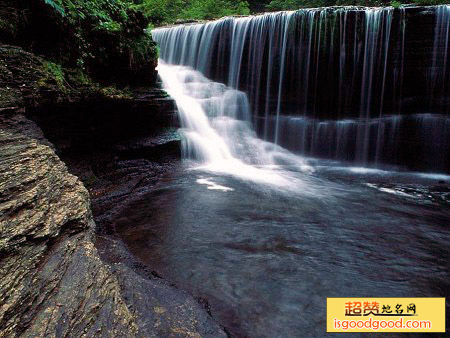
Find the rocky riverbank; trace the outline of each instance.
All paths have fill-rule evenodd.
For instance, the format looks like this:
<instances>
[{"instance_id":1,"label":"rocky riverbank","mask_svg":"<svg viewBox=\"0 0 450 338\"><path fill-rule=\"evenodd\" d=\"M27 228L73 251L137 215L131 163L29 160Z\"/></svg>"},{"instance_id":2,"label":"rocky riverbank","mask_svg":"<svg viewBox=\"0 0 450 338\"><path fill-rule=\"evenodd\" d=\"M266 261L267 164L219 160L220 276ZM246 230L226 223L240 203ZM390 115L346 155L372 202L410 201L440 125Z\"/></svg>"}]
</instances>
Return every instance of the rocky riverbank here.
<instances>
[{"instance_id":1,"label":"rocky riverbank","mask_svg":"<svg viewBox=\"0 0 450 338\"><path fill-rule=\"evenodd\" d=\"M62 83L45 60L17 47L0 45L0 155L0 327L1 337L28 336L45 336L176 337L225 336L224 332L208 313L205 304L160 278L155 273L141 266L130 254L107 223L126 202L158 183L158 179L173 167L179 157L179 145L174 126L173 103L157 88L143 88L124 91L89 83L81 84L66 75Z\"/></svg>"}]
</instances>

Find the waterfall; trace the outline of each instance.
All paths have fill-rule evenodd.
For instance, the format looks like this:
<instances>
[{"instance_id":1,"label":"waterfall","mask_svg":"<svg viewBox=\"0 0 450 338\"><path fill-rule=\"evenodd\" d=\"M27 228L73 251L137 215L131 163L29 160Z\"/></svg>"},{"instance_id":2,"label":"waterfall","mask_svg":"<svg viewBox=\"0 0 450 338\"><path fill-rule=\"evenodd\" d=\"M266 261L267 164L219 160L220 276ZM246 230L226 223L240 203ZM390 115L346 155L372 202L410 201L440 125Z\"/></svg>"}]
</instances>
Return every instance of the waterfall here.
<instances>
[{"instance_id":1,"label":"waterfall","mask_svg":"<svg viewBox=\"0 0 450 338\"><path fill-rule=\"evenodd\" d=\"M448 45L450 18L450 5L428 7L409 6L396 9L392 8L334 7L272 13L247 17L230 17L202 24L189 24L152 30L153 39L160 45L160 57L166 64L187 66L202 73L204 77L246 95L249 109L244 119L251 130L262 139L306 156L330 158L368 166L392 165L423 170L450 171L450 138L430 134L424 145L416 140L427 127L419 115L434 119L447 136L450 105L450 93L448 63ZM429 144L433 144L441 152L430 157ZM413 146L416 153L408 159L403 153L410 153Z\"/></svg>"},{"instance_id":2,"label":"waterfall","mask_svg":"<svg viewBox=\"0 0 450 338\"><path fill-rule=\"evenodd\" d=\"M450 82L450 75L447 67L449 56L448 44L450 29L450 5L436 7L436 20L434 32L433 54L430 72L429 89L429 95L432 101L435 100L439 100L443 99L450 89L449 80ZM447 114L449 111L447 108Z\"/></svg>"},{"instance_id":3,"label":"waterfall","mask_svg":"<svg viewBox=\"0 0 450 338\"><path fill-rule=\"evenodd\" d=\"M301 157L295 156L277 145L259 139L251 127L247 97L244 93L219 83L210 81L199 72L189 67L168 65L161 60L158 66L159 75L163 82L164 87L177 104L180 119L184 158L195 160L201 164L202 169L217 172L231 174L245 179L289 188L294 178L284 171L276 170L279 164L295 166L299 171L312 170ZM301 182L297 182L296 187L301 186Z\"/></svg>"}]
</instances>

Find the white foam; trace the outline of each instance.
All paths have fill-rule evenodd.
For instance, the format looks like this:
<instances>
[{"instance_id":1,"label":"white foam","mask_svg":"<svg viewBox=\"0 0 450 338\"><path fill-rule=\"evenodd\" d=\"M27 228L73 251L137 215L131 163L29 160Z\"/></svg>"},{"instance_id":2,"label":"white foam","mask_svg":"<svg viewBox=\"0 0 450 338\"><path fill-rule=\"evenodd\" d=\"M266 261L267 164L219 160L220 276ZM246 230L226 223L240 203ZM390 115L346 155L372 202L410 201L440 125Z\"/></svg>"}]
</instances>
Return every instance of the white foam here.
<instances>
[{"instance_id":1,"label":"white foam","mask_svg":"<svg viewBox=\"0 0 450 338\"><path fill-rule=\"evenodd\" d=\"M369 183L366 183L366 185L370 187L386 193L392 194L405 197L413 198L417 197L416 196L409 194L405 193L405 192L393 189L381 187L378 187L377 185Z\"/></svg>"},{"instance_id":2,"label":"white foam","mask_svg":"<svg viewBox=\"0 0 450 338\"><path fill-rule=\"evenodd\" d=\"M390 172L382 170L378 169L361 167L349 167L348 170L353 173L360 174L387 174Z\"/></svg>"},{"instance_id":3,"label":"white foam","mask_svg":"<svg viewBox=\"0 0 450 338\"><path fill-rule=\"evenodd\" d=\"M414 198L415 196L405 193L401 191L396 190L388 188L378 188L380 191L396 195L407 197L412 197Z\"/></svg>"},{"instance_id":4,"label":"white foam","mask_svg":"<svg viewBox=\"0 0 450 338\"><path fill-rule=\"evenodd\" d=\"M437 180L450 181L450 177L449 175L439 174L423 173L416 174L416 175L423 178Z\"/></svg>"},{"instance_id":5,"label":"white foam","mask_svg":"<svg viewBox=\"0 0 450 338\"><path fill-rule=\"evenodd\" d=\"M234 191L234 189L229 187L224 186L217 184L209 179L211 178L201 178L196 180L197 183L202 185L206 185L208 186L207 189L212 190L218 190L226 192L230 191Z\"/></svg>"}]
</instances>

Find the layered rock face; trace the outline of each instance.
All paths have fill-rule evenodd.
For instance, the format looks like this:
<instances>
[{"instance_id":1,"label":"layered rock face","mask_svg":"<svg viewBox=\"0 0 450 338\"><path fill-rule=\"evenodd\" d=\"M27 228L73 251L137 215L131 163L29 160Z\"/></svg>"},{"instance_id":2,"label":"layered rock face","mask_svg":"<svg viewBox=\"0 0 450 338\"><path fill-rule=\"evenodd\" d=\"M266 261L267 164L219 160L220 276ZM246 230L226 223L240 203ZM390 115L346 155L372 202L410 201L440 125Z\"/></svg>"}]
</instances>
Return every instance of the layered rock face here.
<instances>
[{"instance_id":1,"label":"layered rock face","mask_svg":"<svg viewBox=\"0 0 450 338\"><path fill-rule=\"evenodd\" d=\"M2 92L0 106L0 337L66 337L218 337L226 335L200 303L189 295L141 268L114 236L96 236L88 191L77 177L71 174L56 152L82 167L81 161L69 154L81 154L88 148L103 138L104 143L97 148L101 152L111 148L112 143L117 143L116 148L130 157L142 157L160 144L147 140L142 134L138 142L132 142L131 134L121 138L119 126L122 120L134 118L124 111L125 116L115 113L116 118L104 123L109 127L101 128L101 113L93 123L86 122L82 128L81 118L88 102L97 102L92 114L104 104L103 108L132 106L139 122L143 121L143 112L147 110L146 122L166 120L154 107L159 105L154 97L123 97L115 95L105 96L98 90L79 87L74 91L59 87L57 81L45 71L43 60L16 47L0 46L0 85ZM129 177L137 177L134 168L131 164L128 173ZM116 153L112 150L104 156L115 158ZM108 199L110 209L115 207L115 200ZM43 127L44 131L34 122L26 116L32 117ZM70 118L79 120L70 128ZM47 135L56 143L56 147L46 139ZM147 160L133 160L139 162L152 163ZM66 124L55 127L66 119Z\"/></svg>"},{"instance_id":2,"label":"layered rock face","mask_svg":"<svg viewBox=\"0 0 450 338\"><path fill-rule=\"evenodd\" d=\"M98 334L108 336L137 334L137 326L133 317L120 294L120 287L116 279L102 262L93 243L93 220L89 207L89 195L79 179L70 174L51 148L32 135L24 135L10 126L0 128L0 199L0 224L1 228L0 249L1 255L0 270L1 297L0 324L3 336L60 336L68 334L78 336ZM34 126L16 115L15 122L28 125L27 129Z\"/></svg>"}]
</instances>

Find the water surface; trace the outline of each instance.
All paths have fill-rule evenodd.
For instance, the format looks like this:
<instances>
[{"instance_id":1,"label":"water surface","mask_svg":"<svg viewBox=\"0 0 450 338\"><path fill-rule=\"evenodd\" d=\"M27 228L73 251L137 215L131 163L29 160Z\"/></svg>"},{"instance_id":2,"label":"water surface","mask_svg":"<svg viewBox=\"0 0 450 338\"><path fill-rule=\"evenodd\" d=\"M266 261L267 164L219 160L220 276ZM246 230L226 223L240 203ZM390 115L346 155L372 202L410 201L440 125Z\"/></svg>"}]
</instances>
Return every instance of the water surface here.
<instances>
[{"instance_id":1,"label":"water surface","mask_svg":"<svg viewBox=\"0 0 450 338\"><path fill-rule=\"evenodd\" d=\"M234 176L219 175L206 171L192 169L192 163L184 162L176 172L166 177L161 187L129 206L117 221L117 229L132 252L146 264L166 278L198 297L206 298L210 302L212 315L234 335L245 337L274 337L323 336L326 331L326 297L395 297L448 296L449 285L450 237L450 182L448 177L407 173L402 174L361 168L350 168L316 164L314 173L295 172L283 167L293 179L292 189L288 190L240 179Z\"/></svg>"}]
</instances>

